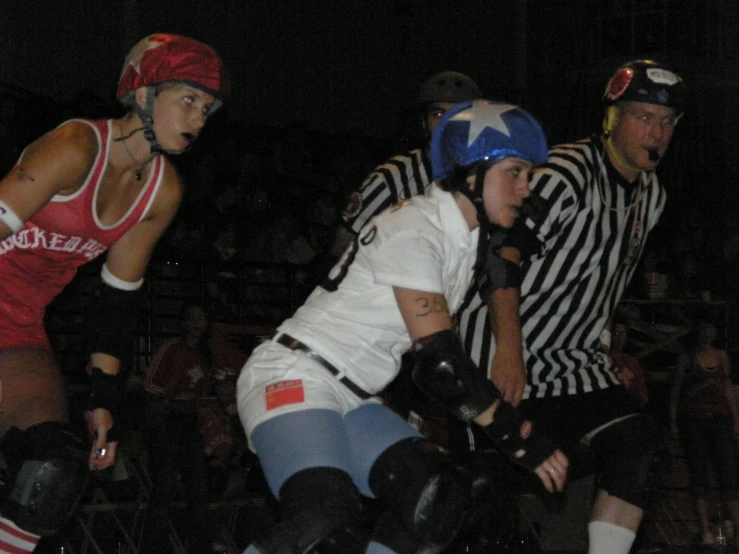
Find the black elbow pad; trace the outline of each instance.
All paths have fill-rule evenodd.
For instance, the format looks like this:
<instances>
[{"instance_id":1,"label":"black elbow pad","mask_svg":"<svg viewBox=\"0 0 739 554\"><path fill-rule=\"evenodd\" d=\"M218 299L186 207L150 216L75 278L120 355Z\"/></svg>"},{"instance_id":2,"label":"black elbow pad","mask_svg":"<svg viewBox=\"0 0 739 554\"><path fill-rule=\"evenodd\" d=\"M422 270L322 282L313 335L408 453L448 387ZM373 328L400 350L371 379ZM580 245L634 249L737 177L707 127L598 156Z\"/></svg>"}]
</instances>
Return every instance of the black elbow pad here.
<instances>
[{"instance_id":1,"label":"black elbow pad","mask_svg":"<svg viewBox=\"0 0 739 554\"><path fill-rule=\"evenodd\" d=\"M109 354L122 362L127 360L131 354L137 326L141 300L141 290L124 290L113 287L105 283L101 283L94 297L85 321L85 331L88 354L99 353Z\"/></svg>"},{"instance_id":2,"label":"black elbow pad","mask_svg":"<svg viewBox=\"0 0 739 554\"><path fill-rule=\"evenodd\" d=\"M464 351L459 337L452 330L444 330L422 338L414 342L412 349L414 353L414 365L412 376L415 385L430 398L444 405L459 419L468 423L491 406L496 399L500 398L500 393L491 381L485 378Z\"/></svg>"}]
</instances>

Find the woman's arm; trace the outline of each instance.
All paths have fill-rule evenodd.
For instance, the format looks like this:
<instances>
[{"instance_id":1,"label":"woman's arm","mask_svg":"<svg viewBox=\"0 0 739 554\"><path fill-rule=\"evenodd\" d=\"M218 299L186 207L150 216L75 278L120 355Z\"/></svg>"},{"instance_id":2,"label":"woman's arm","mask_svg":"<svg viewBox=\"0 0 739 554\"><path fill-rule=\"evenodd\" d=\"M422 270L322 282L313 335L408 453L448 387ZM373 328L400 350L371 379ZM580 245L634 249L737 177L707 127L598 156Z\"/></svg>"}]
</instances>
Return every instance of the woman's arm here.
<instances>
[{"instance_id":1,"label":"woman's arm","mask_svg":"<svg viewBox=\"0 0 739 554\"><path fill-rule=\"evenodd\" d=\"M19 229L13 228L24 223L49 202L54 195L72 193L81 186L90 170L97 154L98 146L96 135L89 125L79 122L72 122L47 133L26 148L19 161L0 182L0 240L4 240Z\"/></svg>"}]
</instances>

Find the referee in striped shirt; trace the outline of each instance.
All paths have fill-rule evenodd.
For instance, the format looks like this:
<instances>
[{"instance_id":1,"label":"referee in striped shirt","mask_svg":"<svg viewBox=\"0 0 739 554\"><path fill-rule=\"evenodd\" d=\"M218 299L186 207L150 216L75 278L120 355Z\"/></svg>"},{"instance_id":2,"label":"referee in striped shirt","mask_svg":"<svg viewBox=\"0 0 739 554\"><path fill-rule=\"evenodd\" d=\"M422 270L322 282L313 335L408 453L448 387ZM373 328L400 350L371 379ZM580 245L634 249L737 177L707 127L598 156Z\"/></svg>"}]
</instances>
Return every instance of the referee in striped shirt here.
<instances>
[{"instance_id":1,"label":"referee in striped shirt","mask_svg":"<svg viewBox=\"0 0 739 554\"><path fill-rule=\"evenodd\" d=\"M603 134L551 149L549 161L536 172L531 183L532 194L539 198L540 212L536 217L521 217L491 260L507 259L520 265L520 280L513 279L515 264L502 273L504 283L489 295L483 283L476 284L461 312L460 331L464 345L481 370L485 369L509 402L520 404L521 412L572 456L579 442L588 445L603 464L588 531L591 553L628 554L642 519L650 465L658 443L654 426L639 411L639 406L619 382L611 362L601 345L601 336L635 270L648 235L663 211L666 195L654 171L667 150L676 125L686 106L685 87L679 76L659 63L638 59L618 68L608 83L604 96ZM471 431L452 428L452 444L463 442L466 451L488 450L485 438ZM480 297L490 298L488 306Z\"/></svg>"},{"instance_id":2,"label":"referee in striped shirt","mask_svg":"<svg viewBox=\"0 0 739 554\"><path fill-rule=\"evenodd\" d=\"M424 147L412 150L405 154L394 156L373 170L365 179L359 189L352 193L342 213L343 224L338 228L331 252L337 260L346 248L355 238L365 223L374 216L389 207L413 196L424 193L432 181L429 157L429 146L432 133L441 117L456 103L474 100L482 96L480 88L471 78L464 74L452 71L444 71L430 76L419 87L418 98L419 118L424 138Z\"/></svg>"}]
</instances>

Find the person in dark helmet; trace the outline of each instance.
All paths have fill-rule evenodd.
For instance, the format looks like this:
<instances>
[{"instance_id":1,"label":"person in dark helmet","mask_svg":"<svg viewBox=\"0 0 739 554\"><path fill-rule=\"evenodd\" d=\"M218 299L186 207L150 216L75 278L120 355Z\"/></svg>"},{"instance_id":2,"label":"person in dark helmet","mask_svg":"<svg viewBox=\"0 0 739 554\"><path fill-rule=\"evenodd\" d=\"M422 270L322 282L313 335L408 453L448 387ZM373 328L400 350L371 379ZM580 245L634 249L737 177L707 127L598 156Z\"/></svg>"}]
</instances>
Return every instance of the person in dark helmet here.
<instances>
[{"instance_id":1,"label":"person in dark helmet","mask_svg":"<svg viewBox=\"0 0 739 554\"><path fill-rule=\"evenodd\" d=\"M418 431L374 396L398 375L403 353L412 350L415 361L413 376L416 385L462 420L476 423L517 464L536 474L548 491L562 490L569 462L553 443L537 433L473 366L453 329L452 317L463 300L474 273L486 269L478 260L478 245L491 228L512 226L528 193L528 178L532 167L546 161L547 144L538 122L517 106L481 100L457 104L440 119L430 144L434 180L427 194L414 196L370 219L321 287L316 288L301 308L279 326L274 337L256 348L241 372L237 386L238 411L250 444L259 458L270 488L280 504L281 521L246 549L245 554L289 552L393 553L441 552L457 534L472 500L472 477L453 462L447 452L421 436ZM381 512L372 531L362 532L362 495L377 499Z\"/></svg>"},{"instance_id":2,"label":"person in dark helmet","mask_svg":"<svg viewBox=\"0 0 739 554\"><path fill-rule=\"evenodd\" d=\"M539 212L518 220L489 257L504 277L495 288L487 287L484 294L470 294L461 312L459 333L476 365L498 386L504 399L519 407L523 414L560 444L571 459L579 443L588 444L603 466L589 526L590 553L625 554L630 550L643 515L649 485L650 466L659 444L652 421L640 411L638 402L619 381L616 370L600 339L639 262L647 238L663 211L667 194L654 172L670 144L675 128L687 105L685 84L675 72L653 60L636 60L619 67L608 82L604 95L603 132L571 144L559 145L550 150L548 162L532 173L531 193ZM468 450L482 451L493 446L485 435L470 427L451 431Z\"/></svg>"},{"instance_id":3,"label":"person in dark helmet","mask_svg":"<svg viewBox=\"0 0 739 554\"><path fill-rule=\"evenodd\" d=\"M481 90L471 78L464 74L453 71L443 71L432 75L421 83L416 101L418 123L423 136L424 146L393 157L374 169L364 180L360 187L349 195L347 203L342 212L342 221L336 232L335 239L331 249L334 258L340 257L345 249L355 238L365 223L375 215L400 201L425 192L432 181L429 154L430 143L432 134L441 117L456 103L473 100L482 96Z\"/></svg>"},{"instance_id":4,"label":"person in dark helmet","mask_svg":"<svg viewBox=\"0 0 739 554\"><path fill-rule=\"evenodd\" d=\"M41 536L53 534L65 524L82 493L90 470L104 469L114 462L117 444L113 424L122 382L119 371L133 344L140 290L145 271L155 246L177 211L183 191L174 167L163 154L177 154L190 148L210 116L219 106L226 91L223 64L214 49L196 40L161 32L144 38L128 54L118 85L118 97L130 109L118 120L69 120L29 145L0 185L0 378L5 393L0 417L0 447L9 467L11 493L0 505L0 552L32 552ZM85 320L91 394L87 406L88 423L95 439L92 448L70 423L64 386L42 323L46 307L75 275L78 267L107 252L99 285Z\"/></svg>"}]
</instances>

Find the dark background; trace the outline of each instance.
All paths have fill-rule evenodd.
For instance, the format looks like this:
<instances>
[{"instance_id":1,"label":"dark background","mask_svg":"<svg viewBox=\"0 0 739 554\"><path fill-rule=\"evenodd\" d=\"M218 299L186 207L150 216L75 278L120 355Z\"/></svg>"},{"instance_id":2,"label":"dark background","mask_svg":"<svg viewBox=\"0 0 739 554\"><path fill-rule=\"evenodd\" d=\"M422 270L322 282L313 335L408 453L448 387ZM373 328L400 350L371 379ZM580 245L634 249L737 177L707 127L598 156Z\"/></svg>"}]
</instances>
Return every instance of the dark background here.
<instances>
[{"instance_id":1,"label":"dark background","mask_svg":"<svg viewBox=\"0 0 739 554\"><path fill-rule=\"evenodd\" d=\"M613 69L626 60L647 57L660 60L675 68L690 85L692 103L658 172L670 191L669 220L673 226L698 214L707 226L736 216L737 194L734 164L739 133L739 3L734 0L528 0L221 0L210 2L190 0L3 0L0 4L0 118L1 161L14 160L20 148L61 119L54 110L61 103L68 106L63 115L75 115L74 104L114 106L114 90L125 54L139 38L161 30L188 35L216 46L232 74L233 93L221 120L242 124L237 132L247 137L253 127L285 128L299 124L313 131L335 135L350 132L389 141L407 127L419 82L435 71L453 69L470 74L482 87L486 96L520 103L540 119L551 143L580 138L600 128L600 95ZM31 99L25 103L3 100L13 95Z\"/></svg>"}]
</instances>

